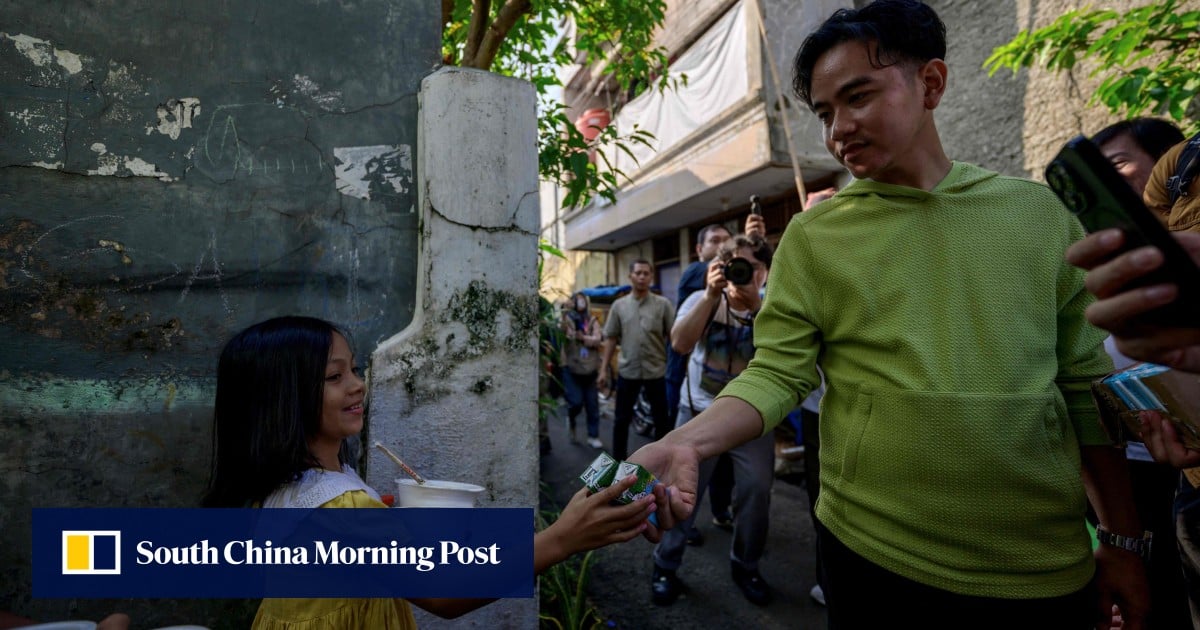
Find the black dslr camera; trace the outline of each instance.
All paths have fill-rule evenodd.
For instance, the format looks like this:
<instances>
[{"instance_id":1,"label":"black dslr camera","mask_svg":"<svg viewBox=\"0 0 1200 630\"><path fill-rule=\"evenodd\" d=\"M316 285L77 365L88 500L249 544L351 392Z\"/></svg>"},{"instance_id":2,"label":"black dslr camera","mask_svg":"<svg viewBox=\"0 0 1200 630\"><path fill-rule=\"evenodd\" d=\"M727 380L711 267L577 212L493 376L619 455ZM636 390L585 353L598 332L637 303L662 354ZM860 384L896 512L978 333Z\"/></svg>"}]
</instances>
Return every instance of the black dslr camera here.
<instances>
[{"instance_id":1,"label":"black dslr camera","mask_svg":"<svg viewBox=\"0 0 1200 630\"><path fill-rule=\"evenodd\" d=\"M724 261L723 274L726 280L732 284L737 285L746 285L752 282L755 269L751 262L743 258L737 257L733 257ZM760 215L762 214L760 199L756 194L749 197L751 206L750 210L751 214Z\"/></svg>"},{"instance_id":2,"label":"black dslr camera","mask_svg":"<svg viewBox=\"0 0 1200 630\"><path fill-rule=\"evenodd\" d=\"M723 274L726 280L732 284L737 285L746 285L752 282L755 269L752 263L744 258L738 257L734 257L724 263L723 270Z\"/></svg>"}]
</instances>

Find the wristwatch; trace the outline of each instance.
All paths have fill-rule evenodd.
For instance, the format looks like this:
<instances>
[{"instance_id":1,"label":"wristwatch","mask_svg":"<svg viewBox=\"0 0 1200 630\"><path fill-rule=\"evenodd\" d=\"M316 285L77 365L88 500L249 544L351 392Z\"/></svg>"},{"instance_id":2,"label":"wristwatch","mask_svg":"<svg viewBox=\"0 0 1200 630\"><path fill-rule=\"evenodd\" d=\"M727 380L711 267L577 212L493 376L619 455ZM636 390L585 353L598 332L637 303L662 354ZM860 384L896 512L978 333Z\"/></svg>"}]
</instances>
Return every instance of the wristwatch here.
<instances>
[{"instance_id":1,"label":"wristwatch","mask_svg":"<svg viewBox=\"0 0 1200 630\"><path fill-rule=\"evenodd\" d=\"M1096 528L1097 537L1100 543L1129 551L1139 555L1144 559L1148 559L1151 551L1152 541L1152 532L1145 530L1140 538L1125 536L1109 531L1099 524Z\"/></svg>"}]
</instances>

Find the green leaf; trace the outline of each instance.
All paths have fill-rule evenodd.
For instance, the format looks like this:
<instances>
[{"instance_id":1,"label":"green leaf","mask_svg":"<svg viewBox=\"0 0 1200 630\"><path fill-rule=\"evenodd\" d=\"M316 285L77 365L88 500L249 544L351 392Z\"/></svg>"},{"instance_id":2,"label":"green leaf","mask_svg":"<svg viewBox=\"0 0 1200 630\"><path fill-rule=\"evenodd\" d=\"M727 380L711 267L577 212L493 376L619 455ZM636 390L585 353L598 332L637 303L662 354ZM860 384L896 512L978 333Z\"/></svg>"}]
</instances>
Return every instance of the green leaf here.
<instances>
[{"instance_id":1,"label":"green leaf","mask_svg":"<svg viewBox=\"0 0 1200 630\"><path fill-rule=\"evenodd\" d=\"M1088 102L1101 103L1114 113L1132 117L1150 111L1166 113L1186 126L1198 126L1185 120L1195 89L1186 86L1200 86L1200 11L1180 11L1175 0L1160 0L1127 11L1083 9L1064 13L1047 26L1019 32L1012 40L995 48L983 63L990 77L1002 68L1016 70L1035 66L1058 72L1071 69L1085 60L1092 76L1101 78ZM1151 60L1157 60L1157 65L1150 66Z\"/></svg>"},{"instance_id":2,"label":"green leaf","mask_svg":"<svg viewBox=\"0 0 1200 630\"><path fill-rule=\"evenodd\" d=\"M676 81L664 69L668 61L665 49L654 45L654 32L662 24L667 7L665 0L534 0L528 13L521 15L503 41L489 69L496 72L529 80L541 96L562 85L556 69L579 58L591 63L604 60L607 70L623 88L666 89ZM543 178L561 183L566 189L563 199L564 207L573 207L594 197L615 198L615 186L596 174L595 167L588 164L585 152L590 146L562 113L560 104L544 104L539 123L539 171ZM470 0L455 0L451 21L442 31L442 54L452 63L458 63L465 49L467 30L474 5ZM572 42L563 37L555 41L564 19L574 20L576 36ZM492 2L489 20L497 15L502 2ZM619 41L619 52L612 52Z\"/></svg>"},{"instance_id":3,"label":"green leaf","mask_svg":"<svg viewBox=\"0 0 1200 630\"><path fill-rule=\"evenodd\" d=\"M589 164L588 155L583 152L575 152L570 155L568 159L570 168L569 170L577 177L581 177L586 175L586 171Z\"/></svg>"},{"instance_id":4,"label":"green leaf","mask_svg":"<svg viewBox=\"0 0 1200 630\"><path fill-rule=\"evenodd\" d=\"M562 259L566 258L563 252L544 239L539 242L539 250Z\"/></svg>"}]
</instances>

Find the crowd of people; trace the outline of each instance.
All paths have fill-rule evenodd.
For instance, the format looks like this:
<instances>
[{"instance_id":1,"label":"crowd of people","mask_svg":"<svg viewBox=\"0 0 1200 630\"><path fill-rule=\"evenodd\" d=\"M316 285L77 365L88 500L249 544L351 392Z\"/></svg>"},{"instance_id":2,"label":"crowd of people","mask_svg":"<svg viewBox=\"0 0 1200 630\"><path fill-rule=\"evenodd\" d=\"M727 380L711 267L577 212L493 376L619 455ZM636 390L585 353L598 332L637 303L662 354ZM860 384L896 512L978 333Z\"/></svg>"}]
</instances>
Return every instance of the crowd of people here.
<instances>
[{"instance_id":1,"label":"crowd of people","mask_svg":"<svg viewBox=\"0 0 1200 630\"><path fill-rule=\"evenodd\" d=\"M930 628L1177 628L1200 625L1200 451L1189 449L1166 414L1143 412L1142 446L1122 452L1101 427L1089 385L1114 369L1113 359L1146 361L1200 374L1200 325L1164 324L1155 311L1179 299L1179 287L1138 282L1165 262L1153 246L1125 251L1120 229L1087 234L1047 187L948 158L933 116L949 87L944 25L931 8L915 0L879 0L856 9L840 9L806 38L795 59L794 91L820 120L827 149L855 179L842 189L815 194L813 206L791 220L774 248L760 214L750 214L742 234L717 224L699 230L696 262L683 273L676 304L653 292L654 264L640 258L629 263L630 294L615 300L601 324L584 293L573 294L562 312L561 377L572 441L580 413L585 416L587 446L601 450L599 392L615 395L611 454L644 465L662 481L651 495L625 506L611 502L637 479L631 476L596 494L580 489L555 523L534 537L537 573L577 552L644 536L653 541L650 599L669 606L679 594L682 562L705 491L714 495L714 522L732 526L731 579L751 603L767 605L773 592L758 570L767 535L773 474L772 429L810 397L804 420L819 568L812 595L828 607L829 628L854 629L913 623ZM229 340L218 362L212 476L205 507L386 507L348 464L346 444L362 431L364 391L348 333L321 319L284 316L254 325ZM1200 188L1175 176L1186 143L1178 130L1160 120L1134 120L1102 130L1094 141L1200 264ZM487 605L487 599L266 599L253 625L259 628L414 628L411 604L446 618ZM650 404L655 441L629 454L628 431L639 395ZM1101 542L1094 547L1084 519L1089 509Z\"/></svg>"}]
</instances>

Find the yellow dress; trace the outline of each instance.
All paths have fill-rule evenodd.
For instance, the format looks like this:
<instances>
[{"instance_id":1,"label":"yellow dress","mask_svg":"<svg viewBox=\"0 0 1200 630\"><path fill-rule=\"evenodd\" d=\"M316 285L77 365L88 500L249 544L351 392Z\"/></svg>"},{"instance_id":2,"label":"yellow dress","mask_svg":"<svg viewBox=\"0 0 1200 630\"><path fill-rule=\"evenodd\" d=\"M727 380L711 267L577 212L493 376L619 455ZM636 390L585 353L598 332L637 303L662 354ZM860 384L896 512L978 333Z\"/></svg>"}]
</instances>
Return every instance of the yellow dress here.
<instances>
[{"instance_id":1,"label":"yellow dress","mask_svg":"<svg viewBox=\"0 0 1200 630\"><path fill-rule=\"evenodd\" d=\"M363 598L358 599L338 598L310 599L271 598L262 600L252 626L253 630L353 630L357 629L402 630L415 630L417 626L409 604L404 599L375 598L371 599ZM351 490L321 504L320 507L345 508L386 508L386 505L370 496L365 490Z\"/></svg>"}]
</instances>

